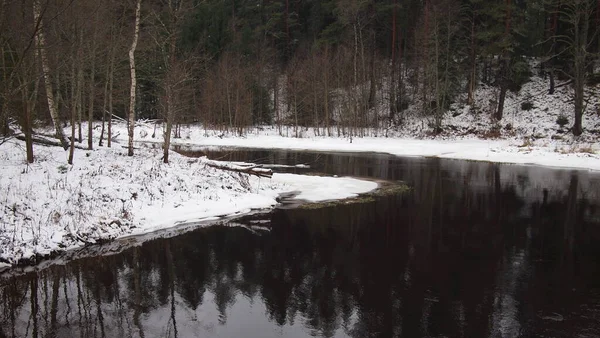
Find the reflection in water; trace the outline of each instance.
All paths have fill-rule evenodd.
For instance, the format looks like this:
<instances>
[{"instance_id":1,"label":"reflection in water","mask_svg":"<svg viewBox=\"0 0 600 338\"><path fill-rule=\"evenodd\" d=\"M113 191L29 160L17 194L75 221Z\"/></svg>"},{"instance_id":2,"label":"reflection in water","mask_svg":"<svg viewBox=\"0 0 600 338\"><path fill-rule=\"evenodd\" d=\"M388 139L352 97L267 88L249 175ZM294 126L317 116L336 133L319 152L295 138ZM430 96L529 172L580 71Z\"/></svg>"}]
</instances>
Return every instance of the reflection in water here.
<instances>
[{"instance_id":1,"label":"reflection in water","mask_svg":"<svg viewBox=\"0 0 600 338\"><path fill-rule=\"evenodd\" d=\"M233 152L229 158L287 164L308 163L319 172L363 176L407 181L414 188L409 194L378 197L375 201L316 209L277 210L269 214L238 221L245 227L218 226L199 230L173 238L153 240L115 255L81 259L34 273L0 279L0 337L461 337L595 337L600 335L600 269L598 244L600 239L599 177L588 173L433 159L396 159L391 157L274 152ZM247 226L254 224L266 225L270 231Z\"/></svg>"}]
</instances>

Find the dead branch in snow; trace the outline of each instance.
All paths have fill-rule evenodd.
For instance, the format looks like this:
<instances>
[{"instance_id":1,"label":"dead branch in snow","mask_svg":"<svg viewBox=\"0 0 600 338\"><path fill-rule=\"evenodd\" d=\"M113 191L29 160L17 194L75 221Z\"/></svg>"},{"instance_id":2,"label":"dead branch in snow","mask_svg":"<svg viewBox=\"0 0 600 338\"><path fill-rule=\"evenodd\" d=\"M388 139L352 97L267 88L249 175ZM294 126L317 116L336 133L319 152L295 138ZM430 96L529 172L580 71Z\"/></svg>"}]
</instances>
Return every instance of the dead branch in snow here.
<instances>
[{"instance_id":1,"label":"dead branch in snow","mask_svg":"<svg viewBox=\"0 0 600 338\"><path fill-rule=\"evenodd\" d=\"M250 163L242 163L222 162L209 160L205 160L202 162L211 167L219 169L224 170L252 175L259 177L271 178L273 173L271 169L262 168L258 165Z\"/></svg>"}]
</instances>

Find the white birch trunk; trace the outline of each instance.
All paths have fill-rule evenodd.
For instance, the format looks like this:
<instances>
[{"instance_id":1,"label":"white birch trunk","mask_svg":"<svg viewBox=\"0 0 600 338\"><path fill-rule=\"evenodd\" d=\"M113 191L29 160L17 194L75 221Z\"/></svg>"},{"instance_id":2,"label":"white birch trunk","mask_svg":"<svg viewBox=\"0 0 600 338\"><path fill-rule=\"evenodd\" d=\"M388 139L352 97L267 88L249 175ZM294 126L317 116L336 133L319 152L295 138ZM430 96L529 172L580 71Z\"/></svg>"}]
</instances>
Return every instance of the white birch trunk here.
<instances>
[{"instance_id":1,"label":"white birch trunk","mask_svg":"<svg viewBox=\"0 0 600 338\"><path fill-rule=\"evenodd\" d=\"M136 86L135 52L137 45L139 35L139 31L141 11L141 0L137 0L134 37L131 47L129 51L129 57L131 78L130 99L128 122L128 156L133 156L133 143L135 120Z\"/></svg>"},{"instance_id":2,"label":"white birch trunk","mask_svg":"<svg viewBox=\"0 0 600 338\"><path fill-rule=\"evenodd\" d=\"M44 27L41 18L41 10L39 0L33 0L33 9L34 27L38 28L35 38L36 47L41 61L46 94L50 115L55 129L56 135L64 149L67 150L69 146L62 129L60 125L56 103L54 97L53 87L50 78L50 69L49 64L45 50L45 40L42 28Z\"/></svg>"}]
</instances>

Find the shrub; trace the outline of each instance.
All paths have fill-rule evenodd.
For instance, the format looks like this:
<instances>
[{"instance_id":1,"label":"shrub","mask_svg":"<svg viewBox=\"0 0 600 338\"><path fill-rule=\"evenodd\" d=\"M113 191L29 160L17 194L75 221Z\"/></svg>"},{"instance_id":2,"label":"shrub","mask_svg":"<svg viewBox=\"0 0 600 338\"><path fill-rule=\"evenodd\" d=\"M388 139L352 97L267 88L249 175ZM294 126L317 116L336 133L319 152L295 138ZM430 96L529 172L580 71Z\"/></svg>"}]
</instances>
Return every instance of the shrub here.
<instances>
[{"instance_id":1,"label":"shrub","mask_svg":"<svg viewBox=\"0 0 600 338\"><path fill-rule=\"evenodd\" d=\"M482 134L482 138L487 139L496 139L501 137L502 135L501 130L501 126L497 124L493 124L490 129L486 131Z\"/></svg>"},{"instance_id":2,"label":"shrub","mask_svg":"<svg viewBox=\"0 0 600 338\"><path fill-rule=\"evenodd\" d=\"M527 83L529 81L532 74L529 65L525 59L521 57L516 57L513 61L510 67L511 67L510 73L511 73L508 90L516 93L520 91L523 84Z\"/></svg>"},{"instance_id":3,"label":"shrub","mask_svg":"<svg viewBox=\"0 0 600 338\"><path fill-rule=\"evenodd\" d=\"M525 111L529 111L533 109L534 108L534 104L533 103L529 101L524 101L526 102L521 103L521 110Z\"/></svg>"},{"instance_id":4,"label":"shrub","mask_svg":"<svg viewBox=\"0 0 600 338\"><path fill-rule=\"evenodd\" d=\"M556 122L561 128L568 124L569 122L568 118L564 115L562 114L557 118Z\"/></svg>"},{"instance_id":5,"label":"shrub","mask_svg":"<svg viewBox=\"0 0 600 338\"><path fill-rule=\"evenodd\" d=\"M561 153L561 154L565 154L582 153L594 155L596 154L596 152L591 145L572 145L569 147L564 147L556 148L555 151Z\"/></svg>"},{"instance_id":6,"label":"shrub","mask_svg":"<svg viewBox=\"0 0 600 338\"><path fill-rule=\"evenodd\" d=\"M531 138L525 137L522 144L517 147L522 148L528 148L533 146L534 144Z\"/></svg>"},{"instance_id":7,"label":"shrub","mask_svg":"<svg viewBox=\"0 0 600 338\"><path fill-rule=\"evenodd\" d=\"M66 174L68 170L68 167L67 166L63 164L64 165L59 165L57 168L59 173L62 174Z\"/></svg>"}]
</instances>

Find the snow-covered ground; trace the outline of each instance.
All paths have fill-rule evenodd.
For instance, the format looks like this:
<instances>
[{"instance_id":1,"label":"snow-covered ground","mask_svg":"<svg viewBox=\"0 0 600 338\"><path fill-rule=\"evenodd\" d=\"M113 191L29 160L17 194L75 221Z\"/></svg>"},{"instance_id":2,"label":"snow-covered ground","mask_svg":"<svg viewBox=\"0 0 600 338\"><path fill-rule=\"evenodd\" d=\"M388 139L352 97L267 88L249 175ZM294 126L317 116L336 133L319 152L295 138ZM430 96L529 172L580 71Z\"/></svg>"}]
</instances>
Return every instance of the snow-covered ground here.
<instances>
[{"instance_id":1,"label":"snow-covered ground","mask_svg":"<svg viewBox=\"0 0 600 338\"><path fill-rule=\"evenodd\" d=\"M561 86L563 82L557 79L557 87L553 94L548 94L549 86L549 79L535 75L521 87L519 92L507 92L504 108L503 120L497 122L491 119L496 110L499 93L498 87L481 84L476 88L473 106L466 105L467 98L465 92L458 96L444 117L441 134L436 138L457 139L468 137L493 138L497 137L522 141L526 138L539 145L548 143L579 144L598 142L600 138L600 85L586 87L586 103L583 118L584 134L575 138L570 131L574 120L573 88L569 85ZM430 135L432 129L428 127L428 119L421 117L422 104L418 95L407 110L399 114L403 119L403 123L399 127L398 133L403 136L426 137ZM563 125L559 125L559 117L564 118ZM534 61L531 66L534 70L538 66Z\"/></svg>"},{"instance_id":2,"label":"snow-covered ground","mask_svg":"<svg viewBox=\"0 0 600 338\"><path fill-rule=\"evenodd\" d=\"M290 136L279 136L277 128L266 127L259 131L255 130L241 137L214 131L206 131L197 125L182 126L182 138L171 140L174 145L212 146L323 151L348 152L378 152L401 156L421 156L520 164L531 164L555 167L574 168L600 170L600 142L569 143L559 140L531 140L525 141L512 138L504 139L481 139L474 136L453 139L447 138L440 138L378 137L344 138L337 137L315 136L312 129L304 130L301 138L292 137L293 131L289 132ZM138 126L136 141L153 142L162 142L162 137L151 138L152 125ZM125 125L116 125L115 130L122 130L121 136L125 134ZM121 143L126 143L124 138Z\"/></svg>"},{"instance_id":3,"label":"snow-covered ground","mask_svg":"<svg viewBox=\"0 0 600 338\"><path fill-rule=\"evenodd\" d=\"M0 146L0 190L4 192L0 198L0 261L12 263L119 237L145 233L174 226L180 222L204 220L271 207L277 204L276 198L282 193L297 192L297 198L313 201L347 198L375 189L377 183L350 178L323 177L281 174L274 174L272 178L257 178L210 167L206 158L192 159L173 153L169 165L161 162L162 152L158 149L139 148L134 157L128 157L125 150L119 146L111 149L102 148L91 151L76 150L73 167L66 164L67 153L58 147L35 146L36 162L28 165L24 161L23 142L12 140ZM0 269L6 266L1 262Z\"/></svg>"}]
</instances>

